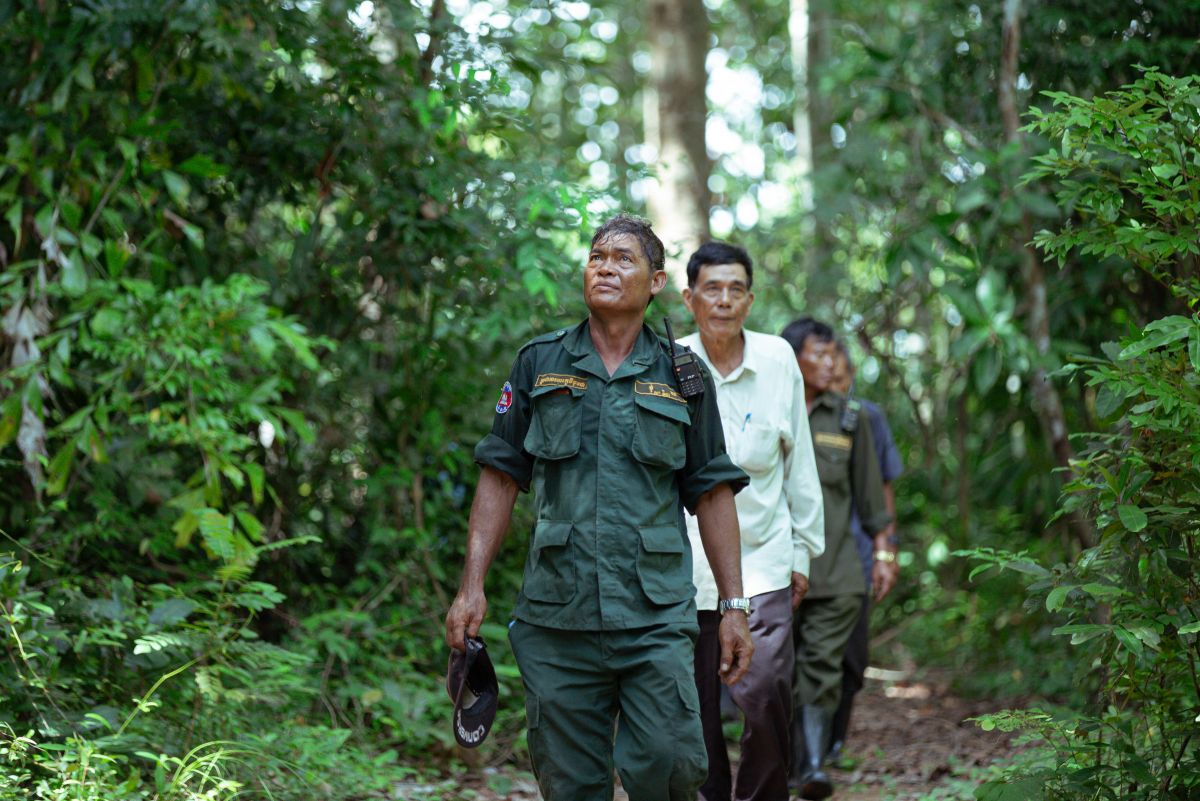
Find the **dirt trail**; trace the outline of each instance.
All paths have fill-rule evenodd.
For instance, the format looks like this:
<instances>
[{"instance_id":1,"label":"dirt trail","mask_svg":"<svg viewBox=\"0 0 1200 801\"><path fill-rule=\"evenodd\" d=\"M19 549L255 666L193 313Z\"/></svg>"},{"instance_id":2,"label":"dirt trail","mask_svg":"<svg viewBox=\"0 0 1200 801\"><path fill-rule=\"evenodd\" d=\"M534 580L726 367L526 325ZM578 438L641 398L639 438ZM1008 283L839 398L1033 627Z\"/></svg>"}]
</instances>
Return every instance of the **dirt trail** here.
<instances>
[{"instance_id":1,"label":"dirt trail","mask_svg":"<svg viewBox=\"0 0 1200 801\"><path fill-rule=\"evenodd\" d=\"M936 791L939 798L969 798L973 772L1011 754L1011 736L996 732L986 733L964 719L1000 709L1002 705L967 701L949 694L936 683L894 684L870 680L857 702L844 760L833 773L836 789L833 801L918 801ZM428 799L459 799L467 801L541 801L532 776L512 770L488 768L481 773L434 787L398 787L393 798L417 801ZM619 788L615 801L629 801ZM736 756L736 744L731 743L731 757Z\"/></svg>"}]
</instances>

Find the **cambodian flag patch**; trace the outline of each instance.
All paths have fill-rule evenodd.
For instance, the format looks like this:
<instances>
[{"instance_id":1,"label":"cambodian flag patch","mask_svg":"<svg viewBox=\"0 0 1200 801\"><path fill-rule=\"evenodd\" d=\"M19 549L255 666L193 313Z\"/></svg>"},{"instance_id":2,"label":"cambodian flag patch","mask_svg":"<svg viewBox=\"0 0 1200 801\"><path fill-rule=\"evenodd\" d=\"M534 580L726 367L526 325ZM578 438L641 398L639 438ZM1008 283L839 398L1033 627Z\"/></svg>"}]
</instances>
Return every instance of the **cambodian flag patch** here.
<instances>
[{"instance_id":1,"label":"cambodian flag patch","mask_svg":"<svg viewBox=\"0 0 1200 801\"><path fill-rule=\"evenodd\" d=\"M512 388L510 382L505 381L500 396L495 408L496 414L504 414L509 410L512 404Z\"/></svg>"}]
</instances>

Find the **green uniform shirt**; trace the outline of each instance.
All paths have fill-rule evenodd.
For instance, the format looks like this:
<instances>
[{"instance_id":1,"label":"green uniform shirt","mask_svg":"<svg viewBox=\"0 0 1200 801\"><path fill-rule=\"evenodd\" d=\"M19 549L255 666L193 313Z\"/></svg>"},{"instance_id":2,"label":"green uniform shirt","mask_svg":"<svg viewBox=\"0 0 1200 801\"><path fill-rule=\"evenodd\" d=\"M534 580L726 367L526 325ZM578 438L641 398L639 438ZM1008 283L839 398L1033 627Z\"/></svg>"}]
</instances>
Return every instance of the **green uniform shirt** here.
<instances>
[{"instance_id":1,"label":"green uniform shirt","mask_svg":"<svg viewBox=\"0 0 1200 801\"><path fill-rule=\"evenodd\" d=\"M630 354L611 377L595 349L586 320L578 326L535 338L520 351L497 405L492 431L475 449L475 461L509 474L523 490L534 489L536 516L515 616L522 621L552 628L578 630L616 630L695 620L691 556L681 508L693 510L702 495L725 482L736 492L749 482L727 455L712 379L704 372L706 393L687 401L678 393L670 360L659 337L645 325Z\"/></svg>"},{"instance_id":2,"label":"green uniform shirt","mask_svg":"<svg viewBox=\"0 0 1200 801\"><path fill-rule=\"evenodd\" d=\"M856 507L865 530L872 536L884 529L891 520L886 508L879 465L875 454L870 425L862 414L853 431L844 430L842 424L847 398L836 393L826 392L817 397L809 413L809 420L823 496L825 520L825 552L812 562L808 597L816 598L865 593L866 587L851 528L851 506Z\"/></svg>"}]
</instances>

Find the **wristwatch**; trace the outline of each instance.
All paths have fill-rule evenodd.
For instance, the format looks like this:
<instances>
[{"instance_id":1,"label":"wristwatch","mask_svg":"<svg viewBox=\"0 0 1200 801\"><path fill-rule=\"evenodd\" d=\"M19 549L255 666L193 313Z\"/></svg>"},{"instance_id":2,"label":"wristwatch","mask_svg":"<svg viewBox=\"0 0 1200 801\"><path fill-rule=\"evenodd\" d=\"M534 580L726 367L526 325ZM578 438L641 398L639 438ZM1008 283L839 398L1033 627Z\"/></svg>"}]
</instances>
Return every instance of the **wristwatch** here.
<instances>
[{"instance_id":1,"label":"wristwatch","mask_svg":"<svg viewBox=\"0 0 1200 801\"><path fill-rule=\"evenodd\" d=\"M886 563L896 563L896 556L895 552L881 549L875 551L873 560Z\"/></svg>"},{"instance_id":2,"label":"wristwatch","mask_svg":"<svg viewBox=\"0 0 1200 801\"><path fill-rule=\"evenodd\" d=\"M727 611L734 610L741 611L749 615L750 611L750 602L749 598L742 597L738 598L723 599L719 600L718 607L720 614L724 615Z\"/></svg>"}]
</instances>

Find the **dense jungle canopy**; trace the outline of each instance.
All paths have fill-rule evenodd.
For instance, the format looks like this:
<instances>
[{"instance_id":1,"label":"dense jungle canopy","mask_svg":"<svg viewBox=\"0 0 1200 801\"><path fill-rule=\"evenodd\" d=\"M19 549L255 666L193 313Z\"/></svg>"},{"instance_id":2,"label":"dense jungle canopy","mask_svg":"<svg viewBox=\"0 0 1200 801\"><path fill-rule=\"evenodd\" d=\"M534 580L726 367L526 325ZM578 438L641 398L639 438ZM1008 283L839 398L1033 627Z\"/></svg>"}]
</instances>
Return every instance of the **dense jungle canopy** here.
<instances>
[{"instance_id":1,"label":"dense jungle canopy","mask_svg":"<svg viewBox=\"0 0 1200 801\"><path fill-rule=\"evenodd\" d=\"M977 723L1029 735L996 765L968 766L933 798L1200 800L1200 316L1200 7L1177 0L847 2L843 0L364 0L11 0L0 13L0 799L392 798L401 782L425 788L400 797L463 798L459 777L528 769L521 687L502 629L517 593L530 518L523 503L489 581L489 637L502 676L502 716L483 750L457 751L448 723L441 622L456 588L476 468L472 458L516 349L532 336L583 316L579 277L591 229L620 209L649 216L677 259L710 235L746 246L757 262L751 328L772 333L803 312L830 321L860 364L858 392L885 407L906 462L897 490L901 586L874 611L875 664L912 675L939 669L957 693L1009 707ZM673 292L647 318L688 332L691 319Z\"/></svg>"}]
</instances>

